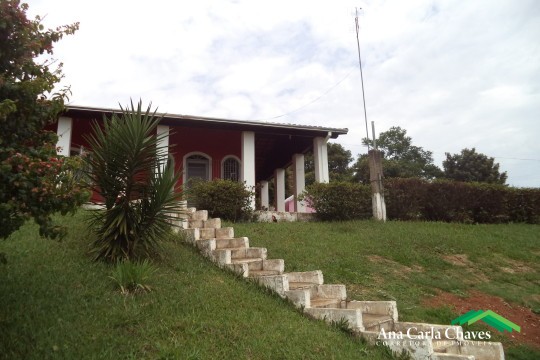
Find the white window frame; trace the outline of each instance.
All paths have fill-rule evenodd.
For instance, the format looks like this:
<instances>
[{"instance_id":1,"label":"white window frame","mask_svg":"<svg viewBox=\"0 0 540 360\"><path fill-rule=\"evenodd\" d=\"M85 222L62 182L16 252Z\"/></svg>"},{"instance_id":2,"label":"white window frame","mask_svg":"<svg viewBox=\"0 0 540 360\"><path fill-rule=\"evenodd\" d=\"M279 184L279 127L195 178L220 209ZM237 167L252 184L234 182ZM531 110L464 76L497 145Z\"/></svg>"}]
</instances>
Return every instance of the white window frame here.
<instances>
[{"instance_id":1,"label":"white window frame","mask_svg":"<svg viewBox=\"0 0 540 360\"><path fill-rule=\"evenodd\" d=\"M225 179L224 175L224 163L229 159L233 159L237 161L238 165L238 175L237 173L238 180L236 181L240 182L241 180L242 163L240 159L237 156L233 155L228 155L224 157L221 162L221 179Z\"/></svg>"},{"instance_id":2,"label":"white window frame","mask_svg":"<svg viewBox=\"0 0 540 360\"><path fill-rule=\"evenodd\" d=\"M194 151L196 152L191 152L183 156L183 184L186 184L187 178L187 161L189 157L194 156L201 156L207 159L208 159L208 177L207 181L212 179L212 157L205 153Z\"/></svg>"}]
</instances>

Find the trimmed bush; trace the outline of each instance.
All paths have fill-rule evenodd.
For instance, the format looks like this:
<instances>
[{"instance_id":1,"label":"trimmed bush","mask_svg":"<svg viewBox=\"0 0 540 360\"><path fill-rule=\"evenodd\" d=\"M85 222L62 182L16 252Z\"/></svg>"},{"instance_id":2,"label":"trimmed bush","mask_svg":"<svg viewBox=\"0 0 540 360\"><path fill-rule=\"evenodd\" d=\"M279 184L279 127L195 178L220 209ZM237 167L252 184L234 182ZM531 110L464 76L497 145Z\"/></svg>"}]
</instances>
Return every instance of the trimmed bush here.
<instances>
[{"instance_id":1,"label":"trimmed bush","mask_svg":"<svg viewBox=\"0 0 540 360\"><path fill-rule=\"evenodd\" d=\"M393 178L384 180L386 207L388 218L394 220L416 220L473 223L500 223L515 222L540 223L540 189L514 188L496 184L478 183L469 183L445 180L440 180L431 182L414 178ZM327 184L314 184L308 187L303 197L317 212L317 217L322 220L335 220L366 219L372 217L371 196L371 188L366 185L336 182Z\"/></svg>"},{"instance_id":2,"label":"trimmed bush","mask_svg":"<svg viewBox=\"0 0 540 360\"><path fill-rule=\"evenodd\" d=\"M517 222L540 223L540 189L513 188L495 184L479 183L470 183L442 180L430 182L412 178L410 179L386 179L385 184L387 214L390 219L403 220L415 219L433 221L476 223L498 223Z\"/></svg>"},{"instance_id":3,"label":"trimmed bush","mask_svg":"<svg viewBox=\"0 0 540 360\"><path fill-rule=\"evenodd\" d=\"M185 192L187 198L190 205L198 208L207 210L212 218L220 218L234 222L242 220L250 220L252 215L252 210L250 206L254 193L252 189L248 189L244 184L234 181L222 179L215 179L211 181L194 180L189 183L188 188Z\"/></svg>"},{"instance_id":4,"label":"trimmed bush","mask_svg":"<svg viewBox=\"0 0 540 360\"><path fill-rule=\"evenodd\" d=\"M325 221L359 219L366 219L372 217L371 192L370 187L367 185L345 182L334 182L330 183L315 183L307 187L302 197L306 201L316 210L316 216L320 219Z\"/></svg>"},{"instance_id":5,"label":"trimmed bush","mask_svg":"<svg viewBox=\"0 0 540 360\"><path fill-rule=\"evenodd\" d=\"M392 178L384 181L385 193L385 199L387 216L389 219L412 220L422 219L423 215L423 205L427 190L424 180L412 178L403 179L399 178Z\"/></svg>"}]
</instances>

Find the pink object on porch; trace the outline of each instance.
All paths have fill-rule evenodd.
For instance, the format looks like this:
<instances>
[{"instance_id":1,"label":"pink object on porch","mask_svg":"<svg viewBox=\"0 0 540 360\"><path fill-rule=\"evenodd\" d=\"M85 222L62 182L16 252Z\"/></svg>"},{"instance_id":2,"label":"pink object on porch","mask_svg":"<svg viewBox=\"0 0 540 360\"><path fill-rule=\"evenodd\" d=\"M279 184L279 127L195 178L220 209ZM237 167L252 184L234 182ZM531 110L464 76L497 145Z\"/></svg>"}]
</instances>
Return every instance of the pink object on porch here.
<instances>
[{"instance_id":1,"label":"pink object on porch","mask_svg":"<svg viewBox=\"0 0 540 360\"><path fill-rule=\"evenodd\" d=\"M294 196L291 196L285 200L285 211L288 212L295 212L294 207ZM314 209L308 205L308 203L304 201L305 207L305 211L302 212L309 213L314 213L316 212L315 209Z\"/></svg>"}]
</instances>

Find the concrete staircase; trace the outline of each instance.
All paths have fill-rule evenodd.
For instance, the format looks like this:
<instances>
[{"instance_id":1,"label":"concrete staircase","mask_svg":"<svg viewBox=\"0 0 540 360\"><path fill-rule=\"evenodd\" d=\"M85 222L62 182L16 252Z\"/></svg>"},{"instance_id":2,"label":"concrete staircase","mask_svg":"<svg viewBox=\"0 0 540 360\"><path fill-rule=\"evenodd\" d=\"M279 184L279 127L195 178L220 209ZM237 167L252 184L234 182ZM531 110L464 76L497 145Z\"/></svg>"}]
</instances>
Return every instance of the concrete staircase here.
<instances>
[{"instance_id":1,"label":"concrete staircase","mask_svg":"<svg viewBox=\"0 0 540 360\"><path fill-rule=\"evenodd\" d=\"M221 227L221 219L208 219L208 211L189 208L187 214L178 219L176 225L185 240L198 248L204 256L208 257L220 267L229 269L247 278L251 278L274 291L282 297L288 299L310 317L346 326L353 332L375 345L385 345L398 354L406 350L413 359L446 360L504 360L504 353L501 343L464 340L462 327L457 326L404 322L398 320L397 306L395 301L357 301L348 299L345 285L337 284L325 284L321 270L302 272L285 272L284 259L268 259L267 249L250 247L248 237L235 237L233 227Z\"/></svg>"}]
</instances>

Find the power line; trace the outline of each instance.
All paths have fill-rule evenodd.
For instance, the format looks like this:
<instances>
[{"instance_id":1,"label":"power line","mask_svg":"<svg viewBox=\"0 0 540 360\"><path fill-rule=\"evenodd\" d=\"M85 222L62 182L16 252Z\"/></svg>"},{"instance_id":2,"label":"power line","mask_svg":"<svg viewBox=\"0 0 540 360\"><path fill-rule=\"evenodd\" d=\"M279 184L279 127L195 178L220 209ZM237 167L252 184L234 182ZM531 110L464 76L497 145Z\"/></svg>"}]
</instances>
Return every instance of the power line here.
<instances>
[{"instance_id":1,"label":"power line","mask_svg":"<svg viewBox=\"0 0 540 360\"><path fill-rule=\"evenodd\" d=\"M337 87L344 81L352 74L354 70L351 70L348 74L331 87L319 96L313 100L307 103L296 109L280 115L268 118L256 119L253 121L265 121L272 120L290 115L291 114L303 109L316 102L325 96Z\"/></svg>"},{"instance_id":2,"label":"power line","mask_svg":"<svg viewBox=\"0 0 540 360\"><path fill-rule=\"evenodd\" d=\"M359 25L358 12L358 8L356 8L355 25L356 23L356 35L358 52L359 66L361 78L362 93L364 112L365 121L366 133L366 138L369 139L368 125L367 116L366 106L365 95L363 77L361 54L359 38ZM369 151L370 149L369 142L369 140L367 144L368 150ZM375 134L373 134L373 138L375 138Z\"/></svg>"}]
</instances>

